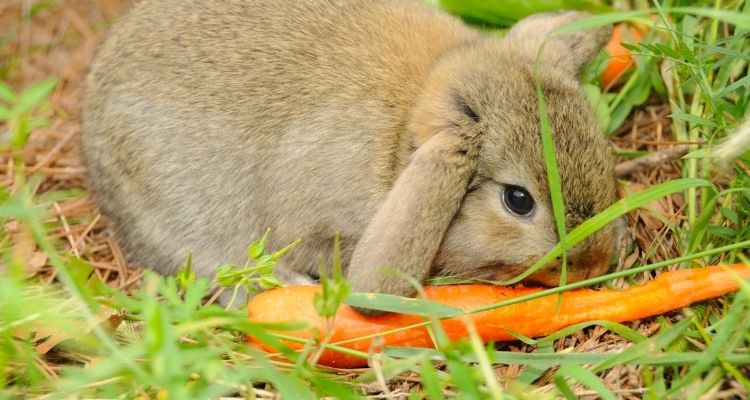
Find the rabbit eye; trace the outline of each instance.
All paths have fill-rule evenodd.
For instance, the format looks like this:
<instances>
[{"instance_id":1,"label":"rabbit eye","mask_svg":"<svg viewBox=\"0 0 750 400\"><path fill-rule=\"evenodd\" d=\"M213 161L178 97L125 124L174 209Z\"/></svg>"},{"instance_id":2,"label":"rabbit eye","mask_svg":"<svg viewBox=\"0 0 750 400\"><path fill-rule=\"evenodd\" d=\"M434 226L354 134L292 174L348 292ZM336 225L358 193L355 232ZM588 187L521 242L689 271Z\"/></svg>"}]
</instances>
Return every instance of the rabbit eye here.
<instances>
[{"instance_id":1,"label":"rabbit eye","mask_svg":"<svg viewBox=\"0 0 750 400\"><path fill-rule=\"evenodd\" d=\"M513 213L523 216L530 214L534 206L534 200L528 191L522 187L513 185L509 185L505 187L503 195L504 204Z\"/></svg>"}]
</instances>

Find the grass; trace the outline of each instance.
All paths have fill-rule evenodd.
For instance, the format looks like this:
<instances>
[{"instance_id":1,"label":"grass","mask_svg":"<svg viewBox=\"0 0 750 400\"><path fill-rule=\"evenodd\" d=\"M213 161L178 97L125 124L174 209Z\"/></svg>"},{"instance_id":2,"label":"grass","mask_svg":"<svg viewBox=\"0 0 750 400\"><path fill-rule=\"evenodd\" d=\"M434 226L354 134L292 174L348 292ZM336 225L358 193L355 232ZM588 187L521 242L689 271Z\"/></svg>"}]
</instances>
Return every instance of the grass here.
<instances>
[{"instance_id":1,"label":"grass","mask_svg":"<svg viewBox=\"0 0 750 400\"><path fill-rule=\"evenodd\" d=\"M283 330L299 328L299 323L270 327L249 322L245 314L202 303L211 296L210 283L191 274L189 254L183 271L176 278L126 270L105 227L87 201L74 145L66 141L77 133L77 90L83 66L73 78L63 72L38 73L44 57L52 58L56 49L90 48L102 35L82 28L65 39L37 34L49 42L34 42L31 34L73 12L90 17L92 28L106 26L102 19L85 13L79 1L34 2L28 9L0 8L0 21L12 14L20 16L0 37L0 113L2 171L0 251L0 397L196 398L234 397L333 398L547 398L587 396L605 398L738 398L750 393L750 289L649 320L626 324L597 321L567 328L545 338L519 338L519 342L494 346L482 344L475 333L462 342L450 342L434 319L454 312L427 302L404 302L385 295L367 298L349 293L339 274L325 282L325 294L315 302L322 315L331 315L340 302L427 315L436 345L434 349L387 348L383 353L353 353L370 359L371 369L341 372L310 365L321 348L338 346L327 341L308 343L300 354L282 347ZM604 55L584 73L585 89L604 131L610 136L622 161L656 152L675 144L688 144L690 153L685 159L666 161L630 174L621 181L626 198L562 236L566 239L536 265L542 265L617 217L627 215L634 242L633 251L622 259L619 270L603 277L550 289L544 295L596 284L618 286L650 278L657 269L724 262L747 262L750 245L750 152L733 159L720 159L712 149L728 140L750 109L750 39L750 6L747 2L719 1L649 3L636 1L628 11L596 2L586 5L604 13L567 28L571 29L630 19L650 28L646 40L627 45L636 56L636 68L617 88L601 88L596 79ZM247 265L224 267L216 280L230 288L276 285L270 274L275 260L291 249L266 249L263 238L249 246ZM492 29L518 17L496 2L445 1L449 10ZM293 362L274 361L246 344L247 334L276 343ZM558 196L556 214L562 215L565 200ZM554 152L547 151L548 166L555 166ZM544 128L545 143L551 144L551 132ZM475 311L508 305L504 301ZM70 127L69 137L55 131Z\"/></svg>"}]
</instances>

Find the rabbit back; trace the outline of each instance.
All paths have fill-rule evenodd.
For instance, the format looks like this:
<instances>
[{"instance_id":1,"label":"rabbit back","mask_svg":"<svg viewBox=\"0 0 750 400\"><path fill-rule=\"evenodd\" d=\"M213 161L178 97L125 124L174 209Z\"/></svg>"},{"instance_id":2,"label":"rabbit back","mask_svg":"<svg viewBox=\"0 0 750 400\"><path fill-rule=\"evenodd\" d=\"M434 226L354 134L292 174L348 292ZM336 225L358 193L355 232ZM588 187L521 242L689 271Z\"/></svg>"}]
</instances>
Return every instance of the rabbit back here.
<instances>
[{"instance_id":1,"label":"rabbit back","mask_svg":"<svg viewBox=\"0 0 750 400\"><path fill-rule=\"evenodd\" d=\"M214 0L208 1L142 0L114 26L98 54L87 79L84 113L83 147L94 192L129 261L172 274L192 249L197 269L207 275L224 262L242 263L247 245L267 227L274 229L269 246L278 247L300 236L304 241L287 259L287 264L308 273L315 269L317 256L329 251L334 230L341 232L345 262L351 255L353 247L414 148L405 128L410 106L434 58L447 49L475 39L475 35L455 19L414 1L280 1Z\"/></svg>"}]
</instances>

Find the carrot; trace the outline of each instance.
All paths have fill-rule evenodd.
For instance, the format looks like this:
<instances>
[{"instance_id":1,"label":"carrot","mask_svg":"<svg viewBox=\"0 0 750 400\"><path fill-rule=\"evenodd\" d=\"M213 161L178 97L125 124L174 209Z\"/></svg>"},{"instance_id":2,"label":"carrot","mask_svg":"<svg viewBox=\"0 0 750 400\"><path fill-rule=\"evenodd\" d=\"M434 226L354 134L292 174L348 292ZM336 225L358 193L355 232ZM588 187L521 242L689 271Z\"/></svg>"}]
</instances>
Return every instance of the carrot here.
<instances>
[{"instance_id":1,"label":"carrot","mask_svg":"<svg viewBox=\"0 0 750 400\"><path fill-rule=\"evenodd\" d=\"M690 305L695 302L717 297L738 289L738 283L729 272L718 266L680 270L663 273L648 283L623 290L603 290L577 289L563 293L559 314L557 310L558 294L551 295L491 310L467 315L475 325L479 335L486 342L516 340L505 328L529 337L545 336L568 326L587 321L606 320L617 322L629 321L656 315ZM292 286L264 292L252 299L248 306L251 321L262 323L277 323L299 321L307 321L317 328L318 341L327 334L327 321L316 313L313 303L313 296L320 291L320 286ZM346 341L340 345L350 349L367 352L373 339L356 339L424 322L421 316L392 313L374 317L363 316L346 305L339 307L330 331L330 344ZM513 288L480 284L425 287L426 298L467 311L475 308L538 292L543 288L521 287ZM381 335L384 343L389 346L432 347L433 343L426 328L422 326ZM317 362L322 365L344 368L367 366L367 359L325 349ZM463 316L440 321L450 339L466 338L468 334ZM750 266L738 264L727 267L746 279L750 278ZM314 334L312 328L290 332L284 331L285 335L308 339ZM271 347L251 337L249 341L270 352L274 351ZM289 347L296 350L303 348L303 343L287 341Z\"/></svg>"},{"instance_id":2,"label":"carrot","mask_svg":"<svg viewBox=\"0 0 750 400\"><path fill-rule=\"evenodd\" d=\"M601 74L601 79L604 86L607 87L618 81L620 77L624 75L626 71L633 68L634 64L633 58L628 49L622 46L622 42L624 41L623 30L627 28L630 35L635 42L641 41L644 38L640 31L624 23L620 23L614 26L613 35L606 48L610 56L607 66Z\"/></svg>"}]
</instances>

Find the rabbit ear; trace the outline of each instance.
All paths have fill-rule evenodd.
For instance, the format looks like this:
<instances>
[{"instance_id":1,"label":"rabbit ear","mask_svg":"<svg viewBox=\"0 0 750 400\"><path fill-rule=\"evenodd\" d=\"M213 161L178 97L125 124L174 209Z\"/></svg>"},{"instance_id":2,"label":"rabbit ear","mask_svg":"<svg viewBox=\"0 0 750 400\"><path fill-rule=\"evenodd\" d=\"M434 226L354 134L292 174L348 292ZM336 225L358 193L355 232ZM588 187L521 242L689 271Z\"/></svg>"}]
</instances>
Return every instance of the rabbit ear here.
<instances>
[{"instance_id":1,"label":"rabbit ear","mask_svg":"<svg viewBox=\"0 0 750 400\"><path fill-rule=\"evenodd\" d=\"M509 32L505 39L515 42L535 59L540 46L544 45L542 52L541 59L544 64L563 69L577 77L586 65L590 62L609 40L612 34L612 25L607 25L550 36L553 31L562 26L592 15L582 12L554 12L536 14L523 19L516 24Z\"/></svg>"},{"instance_id":2,"label":"rabbit ear","mask_svg":"<svg viewBox=\"0 0 750 400\"><path fill-rule=\"evenodd\" d=\"M458 134L454 131L444 130L428 138L413 154L409 163L397 179L393 187L369 224L355 249L347 274L355 292L377 292L408 296L415 295L416 289L397 272L404 273L420 281L426 279L444 234L460 206L468 185L477 168L478 146L476 136Z\"/></svg>"}]
</instances>

